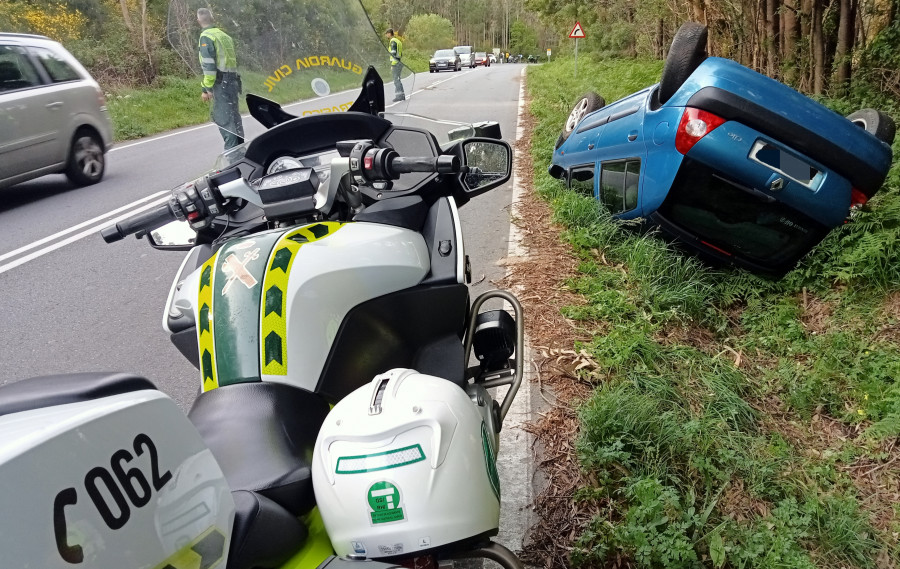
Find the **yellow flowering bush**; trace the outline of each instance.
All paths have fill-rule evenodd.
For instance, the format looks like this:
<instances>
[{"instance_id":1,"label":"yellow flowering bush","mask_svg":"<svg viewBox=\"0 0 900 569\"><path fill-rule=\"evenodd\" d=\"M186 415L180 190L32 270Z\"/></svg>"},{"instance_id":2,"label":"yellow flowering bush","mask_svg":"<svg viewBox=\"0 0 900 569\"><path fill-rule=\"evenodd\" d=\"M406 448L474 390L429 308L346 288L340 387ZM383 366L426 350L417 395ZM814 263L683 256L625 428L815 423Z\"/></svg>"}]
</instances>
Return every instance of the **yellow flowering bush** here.
<instances>
[{"instance_id":1,"label":"yellow flowering bush","mask_svg":"<svg viewBox=\"0 0 900 569\"><path fill-rule=\"evenodd\" d=\"M37 4L29 2L5 1L0 4L0 28L9 31L44 35L52 39L62 42L80 39L88 19L79 10L70 10L62 3L45 3Z\"/></svg>"}]
</instances>

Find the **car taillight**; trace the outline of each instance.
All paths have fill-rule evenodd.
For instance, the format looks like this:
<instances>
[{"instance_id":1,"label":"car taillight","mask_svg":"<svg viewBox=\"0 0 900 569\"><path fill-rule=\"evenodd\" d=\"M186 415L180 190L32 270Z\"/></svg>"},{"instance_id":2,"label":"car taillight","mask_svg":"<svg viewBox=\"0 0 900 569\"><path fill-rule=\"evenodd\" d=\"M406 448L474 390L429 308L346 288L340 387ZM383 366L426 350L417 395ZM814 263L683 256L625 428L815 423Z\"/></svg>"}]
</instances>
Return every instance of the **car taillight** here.
<instances>
[{"instance_id":1,"label":"car taillight","mask_svg":"<svg viewBox=\"0 0 900 569\"><path fill-rule=\"evenodd\" d=\"M868 197L862 192L856 188L852 188L851 193L851 201L850 208L861 206L867 203Z\"/></svg>"},{"instance_id":2,"label":"car taillight","mask_svg":"<svg viewBox=\"0 0 900 569\"><path fill-rule=\"evenodd\" d=\"M676 135L675 144L676 148L680 153L685 154L700 140L706 135L725 122L725 119L703 110L687 107L682 116Z\"/></svg>"}]
</instances>

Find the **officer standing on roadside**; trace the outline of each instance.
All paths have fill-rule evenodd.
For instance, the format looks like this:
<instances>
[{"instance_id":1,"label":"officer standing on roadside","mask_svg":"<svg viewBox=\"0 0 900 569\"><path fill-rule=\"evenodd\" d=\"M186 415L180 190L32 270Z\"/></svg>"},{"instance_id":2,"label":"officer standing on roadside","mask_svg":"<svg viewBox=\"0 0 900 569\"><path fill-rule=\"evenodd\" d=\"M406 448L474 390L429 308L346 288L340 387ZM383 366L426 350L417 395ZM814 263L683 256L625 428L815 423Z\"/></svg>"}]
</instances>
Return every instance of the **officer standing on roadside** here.
<instances>
[{"instance_id":1,"label":"officer standing on roadside","mask_svg":"<svg viewBox=\"0 0 900 569\"><path fill-rule=\"evenodd\" d=\"M203 74L201 99L206 102L212 100L211 119L218 126L224 141L224 148L227 150L244 142L244 133L239 108L239 96L242 91L241 79L237 71L237 65L233 40L222 30L213 26L212 12L207 8L199 8L197 12L197 19L202 29L198 44L199 57Z\"/></svg>"},{"instance_id":2,"label":"officer standing on roadside","mask_svg":"<svg viewBox=\"0 0 900 569\"><path fill-rule=\"evenodd\" d=\"M389 47L391 67L395 90L395 95L394 102L405 100L405 95L401 79L402 66L401 62L402 52L402 43L400 39L395 37L393 28L388 28L385 33L389 40Z\"/></svg>"}]
</instances>

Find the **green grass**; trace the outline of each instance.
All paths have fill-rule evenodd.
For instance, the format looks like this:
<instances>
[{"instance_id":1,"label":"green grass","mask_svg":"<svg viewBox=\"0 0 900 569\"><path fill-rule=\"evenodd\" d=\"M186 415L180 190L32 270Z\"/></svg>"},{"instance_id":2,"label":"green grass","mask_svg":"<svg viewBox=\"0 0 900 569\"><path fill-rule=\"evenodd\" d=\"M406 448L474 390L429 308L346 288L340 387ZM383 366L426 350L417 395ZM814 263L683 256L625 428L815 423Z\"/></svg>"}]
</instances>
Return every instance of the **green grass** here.
<instances>
[{"instance_id":1,"label":"green grass","mask_svg":"<svg viewBox=\"0 0 900 569\"><path fill-rule=\"evenodd\" d=\"M567 286L586 297L587 304L563 309L566 315L599 332L577 349L587 349L602 368L583 375L598 384L591 398L581 406L577 451L582 465L598 483L580 491L575 500L601 506L601 512L572 546L570 560L574 566L608 566L621 556L641 567L875 567L878 556L900 562L900 549L892 533L900 529L898 511L865 500L850 465L885 463L889 442L900 434L900 334L893 334L900 313L887 308L900 287L900 171L896 162L882 191L849 224L833 232L799 267L777 282L739 270L708 267L651 233L611 219L592 198L571 192L546 173L556 137L577 95L593 89L611 102L659 80L660 61L588 61L581 59L576 80L571 59L529 69L528 86L537 123L532 147L537 192L553 207L555 220L565 226L564 236L582 260ZM708 340L688 346L657 341L675 328ZM834 421L845 437L824 437L813 420ZM864 106L858 101L824 101L842 113ZM886 465L880 473L896 483L900 467ZM880 102L900 117L893 102Z\"/></svg>"}]
</instances>

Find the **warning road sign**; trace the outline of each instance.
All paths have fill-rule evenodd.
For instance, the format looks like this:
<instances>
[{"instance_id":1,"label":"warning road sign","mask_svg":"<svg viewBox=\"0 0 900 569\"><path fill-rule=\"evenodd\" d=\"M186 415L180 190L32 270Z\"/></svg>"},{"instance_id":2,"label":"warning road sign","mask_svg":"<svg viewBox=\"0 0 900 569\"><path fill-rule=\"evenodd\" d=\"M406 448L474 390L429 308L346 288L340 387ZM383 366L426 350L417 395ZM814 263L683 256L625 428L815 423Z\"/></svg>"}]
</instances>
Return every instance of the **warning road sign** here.
<instances>
[{"instance_id":1,"label":"warning road sign","mask_svg":"<svg viewBox=\"0 0 900 569\"><path fill-rule=\"evenodd\" d=\"M586 37L584 31L579 22L577 22L573 28L568 37L572 39L578 39Z\"/></svg>"}]
</instances>

